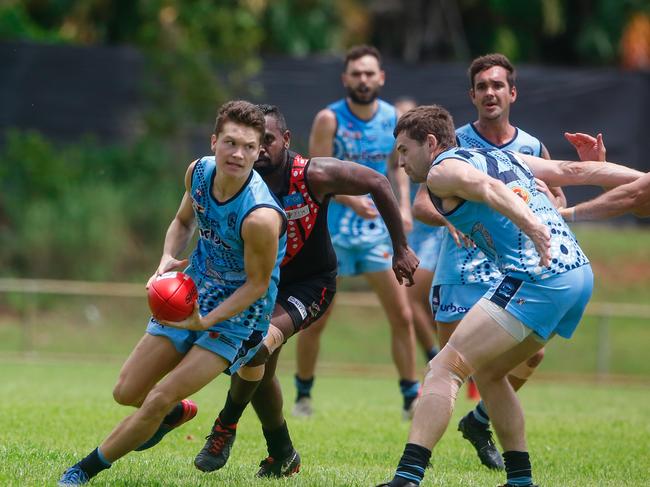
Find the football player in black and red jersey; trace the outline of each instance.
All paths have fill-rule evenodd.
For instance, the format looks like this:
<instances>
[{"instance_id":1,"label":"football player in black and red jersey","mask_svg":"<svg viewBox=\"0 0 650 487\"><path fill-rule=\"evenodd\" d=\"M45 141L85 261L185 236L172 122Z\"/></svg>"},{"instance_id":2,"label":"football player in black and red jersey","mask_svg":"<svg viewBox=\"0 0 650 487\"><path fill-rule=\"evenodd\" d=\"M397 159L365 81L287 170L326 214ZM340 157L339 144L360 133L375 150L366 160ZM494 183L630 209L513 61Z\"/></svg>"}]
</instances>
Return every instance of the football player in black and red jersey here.
<instances>
[{"instance_id":1,"label":"football player in black and red jersey","mask_svg":"<svg viewBox=\"0 0 650 487\"><path fill-rule=\"evenodd\" d=\"M276 106L260 105L265 115L266 129L259 157L254 166L280 202L288 217L286 254L281 266L280 285L269 331L259 352L251 362L266 363L265 375L260 382L250 382L233 375L226 403L216 420L205 445L195 459L195 466L202 471L212 471L222 468L227 461L236 436L237 424L246 406L251 402L261 422L263 433L267 443L268 457L261 462L257 477L277 477L293 475L300 469L300 457L293 447L282 410L283 401L279 382L275 375L279 353L286 340L318 319L329 306L336 291L337 260L331 242L327 224L327 206L333 195L361 195L370 194L389 231L394 252L392 267L398 282L411 286L418 259L408 247L399 207L387 178L374 170L358 164L329 157L306 159L289 149L291 135L283 115Z\"/></svg>"}]
</instances>

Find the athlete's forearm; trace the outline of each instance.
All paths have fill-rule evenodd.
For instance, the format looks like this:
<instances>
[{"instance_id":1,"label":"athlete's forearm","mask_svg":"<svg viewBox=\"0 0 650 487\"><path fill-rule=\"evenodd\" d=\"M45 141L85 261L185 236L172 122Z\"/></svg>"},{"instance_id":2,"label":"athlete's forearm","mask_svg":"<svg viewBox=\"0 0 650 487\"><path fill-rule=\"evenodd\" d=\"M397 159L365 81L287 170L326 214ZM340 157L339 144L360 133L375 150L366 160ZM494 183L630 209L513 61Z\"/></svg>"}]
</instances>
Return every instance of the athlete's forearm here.
<instances>
[{"instance_id":1,"label":"athlete's forearm","mask_svg":"<svg viewBox=\"0 0 650 487\"><path fill-rule=\"evenodd\" d=\"M404 248L408 245L404 231L400 209L389 182L386 178L377 173L377 175L371 177L369 190L378 211L385 223L389 233L392 242L393 248L396 252L400 248Z\"/></svg>"},{"instance_id":2,"label":"athlete's forearm","mask_svg":"<svg viewBox=\"0 0 650 487\"><path fill-rule=\"evenodd\" d=\"M195 223L188 224L177 218L173 219L166 233L163 249L163 256L169 256L176 258L185 250L194 232L196 226Z\"/></svg>"},{"instance_id":3,"label":"athlete's forearm","mask_svg":"<svg viewBox=\"0 0 650 487\"><path fill-rule=\"evenodd\" d=\"M553 176L550 181L545 178L546 182L556 186L571 185L589 185L615 187L632 182L644 174L644 173L628 167L613 163L596 161L583 161L579 162L569 161L562 161L558 163L559 173Z\"/></svg>"},{"instance_id":4,"label":"athlete's forearm","mask_svg":"<svg viewBox=\"0 0 650 487\"><path fill-rule=\"evenodd\" d=\"M432 202L425 187L421 187L418 191L415 198L412 209L414 217L425 224L432 226L444 226L448 223L435 207Z\"/></svg>"},{"instance_id":5,"label":"athlete's forearm","mask_svg":"<svg viewBox=\"0 0 650 487\"><path fill-rule=\"evenodd\" d=\"M208 329L218 323L233 317L240 313L249 307L266 293L268 289L270 281L270 275L267 281L259 280L248 280L231 295L214 309L200 319L203 329Z\"/></svg>"},{"instance_id":6,"label":"athlete's forearm","mask_svg":"<svg viewBox=\"0 0 650 487\"><path fill-rule=\"evenodd\" d=\"M477 190L478 199L483 201L493 209L507 217L528 235L540 224L538 220L525 202L504 184L498 180L490 178L485 181Z\"/></svg>"},{"instance_id":7,"label":"athlete's forearm","mask_svg":"<svg viewBox=\"0 0 650 487\"><path fill-rule=\"evenodd\" d=\"M622 185L603 194L593 200L576 205L569 214L569 219L577 221L605 219L619 216L629 213L634 213L638 216L644 216L650 206L650 175L645 175L643 178L630 184Z\"/></svg>"}]
</instances>

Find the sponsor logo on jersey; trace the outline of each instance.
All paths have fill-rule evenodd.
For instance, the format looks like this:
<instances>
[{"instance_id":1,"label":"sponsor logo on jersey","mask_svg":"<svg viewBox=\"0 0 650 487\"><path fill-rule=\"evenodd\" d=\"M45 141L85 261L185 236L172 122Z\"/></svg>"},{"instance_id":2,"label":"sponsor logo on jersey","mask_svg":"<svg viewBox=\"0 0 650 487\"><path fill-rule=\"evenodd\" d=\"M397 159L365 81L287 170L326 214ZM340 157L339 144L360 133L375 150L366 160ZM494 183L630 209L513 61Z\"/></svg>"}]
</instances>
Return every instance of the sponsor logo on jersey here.
<instances>
[{"instance_id":1,"label":"sponsor logo on jersey","mask_svg":"<svg viewBox=\"0 0 650 487\"><path fill-rule=\"evenodd\" d=\"M304 203L304 199L301 193L297 192L290 194L283 197L283 204L285 208L292 206L300 205L300 204Z\"/></svg>"},{"instance_id":2,"label":"sponsor logo on jersey","mask_svg":"<svg viewBox=\"0 0 650 487\"><path fill-rule=\"evenodd\" d=\"M237 217L236 213L232 212L228 214L227 221L228 227L233 228L235 227L235 225Z\"/></svg>"},{"instance_id":3,"label":"sponsor logo on jersey","mask_svg":"<svg viewBox=\"0 0 650 487\"><path fill-rule=\"evenodd\" d=\"M534 152L532 147L526 145L522 145L517 152L527 155L533 155Z\"/></svg>"},{"instance_id":4,"label":"sponsor logo on jersey","mask_svg":"<svg viewBox=\"0 0 650 487\"><path fill-rule=\"evenodd\" d=\"M459 313L464 314L468 312L470 308L468 307L458 306L453 303L450 303L446 304L441 304L439 308L440 310L444 312Z\"/></svg>"},{"instance_id":5,"label":"sponsor logo on jersey","mask_svg":"<svg viewBox=\"0 0 650 487\"><path fill-rule=\"evenodd\" d=\"M201 237L212 242L217 246L225 250L230 250L233 248L223 240L216 232L211 229L199 229L199 233Z\"/></svg>"},{"instance_id":6,"label":"sponsor logo on jersey","mask_svg":"<svg viewBox=\"0 0 650 487\"><path fill-rule=\"evenodd\" d=\"M287 217L288 220L296 220L308 215L310 212L309 206L305 205L298 208L291 210L285 210Z\"/></svg>"},{"instance_id":7,"label":"sponsor logo on jersey","mask_svg":"<svg viewBox=\"0 0 650 487\"><path fill-rule=\"evenodd\" d=\"M295 306L298 310L303 320L307 317L307 311L305 306L301 301L296 298L292 296L287 297L287 301Z\"/></svg>"},{"instance_id":8,"label":"sponsor logo on jersey","mask_svg":"<svg viewBox=\"0 0 650 487\"><path fill-rule=\"evenodd\" d=\"M339 132L339 136L343 138L358 140L362 139L363 135L361 132L357 131L347 130L343 129Z\"/></svg>"},{"instance_id":9,"label":"sponsor logo on jersey","mask_svg":"<svg viewBox=\"0 0 650 487\"><path fill-rule=\"evenodd\" d=\"M527 204L530 202L531 196L528 190L520 186L515 186L511 188L514 193L518 196Z\"/></svg>"}]
</instances>

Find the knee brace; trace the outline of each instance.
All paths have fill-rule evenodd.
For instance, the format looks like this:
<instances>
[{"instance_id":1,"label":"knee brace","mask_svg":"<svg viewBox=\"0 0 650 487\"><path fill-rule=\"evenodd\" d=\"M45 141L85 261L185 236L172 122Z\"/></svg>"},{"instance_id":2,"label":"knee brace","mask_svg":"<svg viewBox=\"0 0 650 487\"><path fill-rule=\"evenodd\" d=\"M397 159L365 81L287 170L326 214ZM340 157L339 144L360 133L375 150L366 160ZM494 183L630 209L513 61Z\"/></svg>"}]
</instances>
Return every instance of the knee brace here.
<instances>
[{"instance_id":1,"label":"knee brace","mask_svg":"<svg viewBox=\"0 0 650 487\"><path fill-rule=\"evenodd\" d=\"M474 368L465 359L453 346L447 343L439 353L429 363L427 373L425 377L422 389L422 395L432 394L446 397L450 397L455 401L458 390L465 380L474 372Z\"/></svg>"},{"instance_id":2,"label":"knee brace","mask_svg":"<svg viewBox=\"0 0 650 487\"><path fill-rule=\"evenodd\" d=\"M544 356L544 349L541 349L532 356L520 364L510 371L509 375L522 380L527 380L534 372L537 367L541 362Z\"/></svg>"}]
</instances>

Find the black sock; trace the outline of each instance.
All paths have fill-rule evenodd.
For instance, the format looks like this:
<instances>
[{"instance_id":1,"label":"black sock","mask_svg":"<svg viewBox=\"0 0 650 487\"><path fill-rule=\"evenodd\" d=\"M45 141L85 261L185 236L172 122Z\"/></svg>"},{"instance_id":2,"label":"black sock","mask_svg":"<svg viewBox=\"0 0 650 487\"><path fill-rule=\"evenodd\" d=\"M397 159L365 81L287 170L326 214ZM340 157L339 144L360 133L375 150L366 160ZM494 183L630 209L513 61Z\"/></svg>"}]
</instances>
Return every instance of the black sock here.
<instances>
[{"instance_id":1,"label":"black sock","mask_svg":"<svg viewBox=\"0 0 650 487\"><path fill-rule=\"evenodd\" d=\"M235 403L232 398L230 392L228 392L226 402L224 407L222 411L220 412L219 417L220 422L225 426L231 426L237 424L243 413L248 404L249 403L239 404Z\"/></svg>"},{"instance_id":2,"label":"black sock","mask_svg":"<svg viewBox=\"0 0 650 487\"><path fill-rule=\"evenodd\" d=\"M419 485L424 475L425 469L431 457L431 451L419 445L411 443L407 443L397 468L395 476L391 485L399 486L402 480L413 482Z\"/></svg>"},{"instance_id":3,"label":"black sock","mask_svg":"<svg viewBox=\"0 0 650 487\"><path fill-rule=\"evenodd\" d=\"M183 406L182 402L178 402L174 407L165 417L162 422L167 425L173 425L182 419L183 411Z\"/></svg>"},{"instance_id":4,"label":"black sock","mask_svg":"<svg viewBox=\"0 0 650 487\"><path fill-rule=\"evenodd\" d=\"M426 356L428 361L432 360L439 352L439 349L435 346L434 345L431 349L426 352Z\"/></svg>"},{"instance_id":5,"label":"black sock","mask_svg":"<svg viewBox=\"0 0 650 487\"><path fill-rule=\"evenodd\" d=\"M418 397L420 386L419 381L415 380L401 379L399 382L400 391L403 396L403 407L405 410L409 409L414 400Z\"/></svg>"},{"instance_id":6,"label":"black sock","mask_svg":"<svg viewBox=\"0 0 650 487\"><path fill-rule=\"evenodd\" d=\"M507 481L509 485L518 486L532 486L532 470L528 452L514 451L506 451L503 454L507 477Z\"/></svg>"},{"instance_id":7,"label":"black sock","mask_svg":"<svg viewBox=\"0 0 650 487\"><path fill-rule=\"evenodd\" d=\"M295 375L295 385L297 390L297 394L296 401L297 401L304 397L311 397L311 390L313 386L314 380L316 378L312 377L308 379L302 379Z\"/></svg>"},{"instance_id":8,"label":"black sock","mask_svg":"<svg viewBox=\"0 0 650 487\"><path fill-rule=\"evenodd\" d=\"M270 457L277 459L282 459L287 457L292 453L294 449L289 433L286 421L280 427L275 430L270 431L263 428L263 433L267 443L267 449Z\"/></svg>"},{"instance_id":9,"label":"black sock","mask_svg":"<svg viewBox=\"0 0 650 487\"><path fill-rule=\"evenodd\" d=\"M99 452L99 448L96 448L86 457L76 464L91 478L95 476L100 472L111 467L111 463L106 460Z\"/></svg>"}]
</instances>

